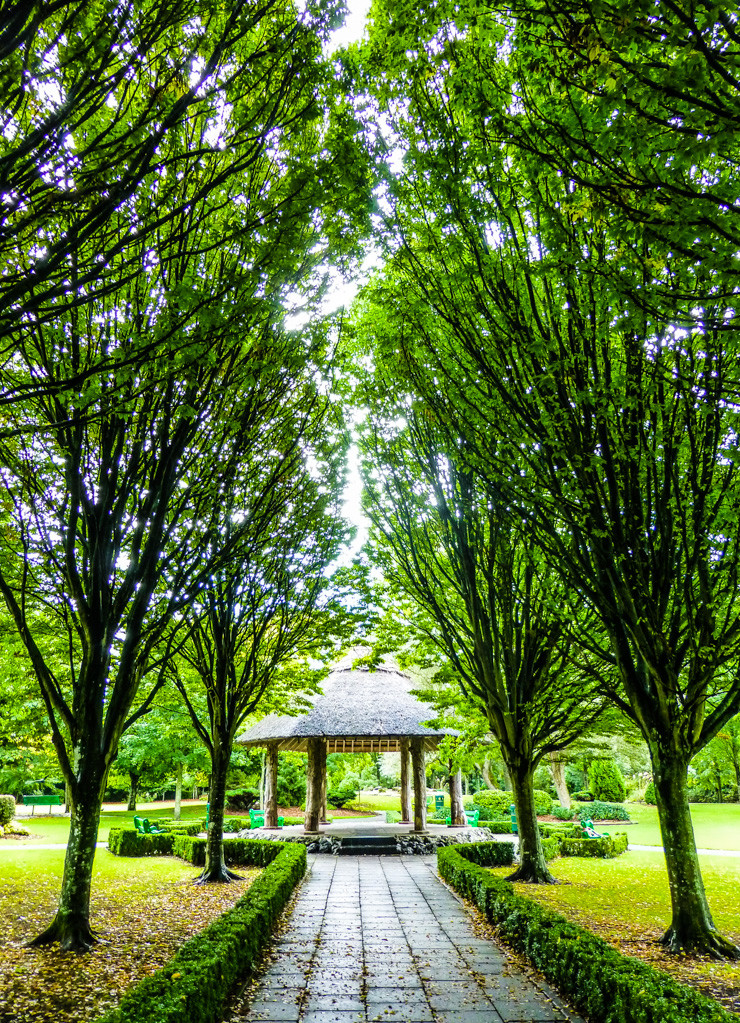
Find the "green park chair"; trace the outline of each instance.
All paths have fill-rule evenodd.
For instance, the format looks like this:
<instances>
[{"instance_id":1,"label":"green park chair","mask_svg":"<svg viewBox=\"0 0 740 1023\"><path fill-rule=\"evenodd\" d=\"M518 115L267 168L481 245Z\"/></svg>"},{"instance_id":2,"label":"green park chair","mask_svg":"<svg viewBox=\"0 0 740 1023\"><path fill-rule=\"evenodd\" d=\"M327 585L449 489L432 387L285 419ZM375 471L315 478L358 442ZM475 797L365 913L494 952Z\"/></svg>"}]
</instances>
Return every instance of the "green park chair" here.
<instances>
[{"instance_id":1,"label":"green park chair","mask_svg":"<svg viewBox=\"0 0 740 1023\"><path fill-rule=\"evenodd\" d=\"M167 832L163 829L159 829L152 825L148 819L144 818L142 822L144 829L145 834L152 835L164 834Z\"/></svg>"},{"instance_id":2,"label":"green park chair","mask_svg":"<svg viewBox=\"0 0 740 1023\"><path fill-rule=\"evenodd\" d=\"M599 833L595 830L593 822L591 819L585 819L581 822L582 832L582 837L589 838L593 838L610 837L608 833Z\"/></svg>"},{"instance_id":3,"label":"green park chair","mask_svg":"<svg viewBox=\"0 0 740 1023\"><path fill-rule=\"evenodd\" d=\"M139 816L133 816L133 823L135 827L138 834L145 835L147 834L142 818Z\"/></svg>"}]
</instances>

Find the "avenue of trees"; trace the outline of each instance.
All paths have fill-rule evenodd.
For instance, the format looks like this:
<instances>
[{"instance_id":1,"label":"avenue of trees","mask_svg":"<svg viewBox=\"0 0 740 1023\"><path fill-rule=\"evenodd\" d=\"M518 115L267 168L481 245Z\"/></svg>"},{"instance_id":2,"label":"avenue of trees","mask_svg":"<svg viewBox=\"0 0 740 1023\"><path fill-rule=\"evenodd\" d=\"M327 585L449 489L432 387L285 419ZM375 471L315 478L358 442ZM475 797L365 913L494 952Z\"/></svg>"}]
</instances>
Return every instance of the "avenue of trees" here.
<instances>
[{"instance_id":1,"label":"avenue of trees","mask_svg":"<svg viewBox=\"0 0 740 1023\"><path fill-rule=\"evenodd\" d=\"M336 0L180 4L125 0L111 7L64 1L16 5L0 24L0 517L0 594L26 666L6 684L36 689L20 723L40 749L51 738L70 799L71 827L58 913L37 941L80 951L91 947L90 887L101 800L117 754L136 771L135 744L123 737L155 710L162 685L174 681L211 763L213 813L204 881L228 880L220 845L225 778L234 736L246 717L311 678L299 665L348 628L326 572L347 538L340 511L348 407L367 407L362 442L372 534L369 556L411 613L403 635L485 715L511 777L522 827L521 878L548 882L532 804L533 772L579 738L608 703L636 727L649 749L672 900L668 950L740 957L715 928L703 888L687 800L687 770L694 757L738 759L734 720L740 709L739 346L735 304L740 269L738 29L733 15L703 2L528 0L418 4L374 0L365 42L333 55L328 37L342 15ZM349 317L330 323L320 312L331 272L350 266L369 238L383 260ZM285 313L298 310L305 326L288 330Z\"/></svg>"},{"instance_id":2,"label":"avenue of trees","mask_svg":"<svg viewBox=\"0 0 740 1023\"><path fill-rule=\"evenodd\" d=\"M529 545L600 620L589 646L621 683L604 691L639 727L650 752L674 912L663 941L669 949L737 956L739 951L716 932L705 896L688 809L686 780L689 761L740 709L738 570L738 345L734 306L737 272L737 174L733 152L738 112L735 23L704 4L628 5L616 1L598 7L581 3L437 4L433 11L376 2L368 45L352 55L384 187L379 230L388 258L365 298L364 320L383 321L369 356L390 392L407 396L406 429L422 419L441 433L435 461L495 480L501 503L525 524ZM438 500L427 517L446 514Z\"/></svg>"}]
</instances>

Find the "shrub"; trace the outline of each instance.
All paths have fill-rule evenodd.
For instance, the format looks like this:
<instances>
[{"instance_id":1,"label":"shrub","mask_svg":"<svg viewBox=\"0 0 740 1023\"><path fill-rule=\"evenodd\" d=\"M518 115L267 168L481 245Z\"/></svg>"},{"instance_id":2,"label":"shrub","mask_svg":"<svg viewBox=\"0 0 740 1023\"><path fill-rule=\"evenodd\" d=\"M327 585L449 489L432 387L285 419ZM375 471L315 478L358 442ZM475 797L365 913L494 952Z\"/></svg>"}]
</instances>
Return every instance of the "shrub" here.
<instances>
[{"instance_id":1,"label":"shrub","mask_svg":"<svg viewBox=\"0 0 740 1023\"><path fill-rule=\"evenodd\" d=\"M582 827L580 823L565 823L549 824L539 824L539 831L543 838L549 838L553 836L561 838L569 837L578 838L582 837Z\"/></svg>"},{"instance_id":2,"label":"shrub","mask_svg":"<svg viewBox=\"0 0 740 1023\"><path fill-rule=\"evenodd\" d=\"M588 802L593 801L594 797L593 793L587 790L583 790L581 791L577 791L572 793L572 798L577 801L582 802Z\"/></svg>"},{"instance_id":3,"label":"shrub","mask_svg":"<svg viewBox=\"0 0 740 1023\"><path fill-rule=\"evenodd\" d=\"M397 823L401 821L401 813L397 811L385 811L385 817L386 823L393 824Z\"/></svg>"},{"instance_id":4,"label":"shrub","mask_svg":"<svg viewBox=\"0 0 740 1023\"><path fill-rule=\"evenodd\" d=\"M533 792L535 809L536 815L549 815L552 807L552 798L549 793L541 789L534 789Z\"/></svg>"},{"instance_id":5,"label":"shrub","mask_svg":"<svg viewBox=\"0 0 740 1023\"><path fill-rule=\"evenodd\" d=\"M259 799L258 793L251 789L245 788L239 788L235 789L227 790L225 796L227 810L247 811L256 806Z\"/></svg>"},{"instance_id":6,"label":"shrub","mask_svg":"<svg viewBox=\"0 0 740 1023\"><path fill-rule=\"evenodd\" d=\"M223 833L231 833L251 828L251 821L249 817L243 817L235 816L233 817L225 817L223 823ZM196 834L199 832L187 832L190 834Z\"/></svg>"},{"instance_id":7,"label":"shrub","mask_svg":"<svg viewBox=\"0 0 740 1023\"><path fill-rule=\"evenodd\" d=\"M508 817L504 820L495 820L485 821L479 816L479 825L482 825L488 828L495 834L512 834L512 825L510 817Z\"/></svg>"},{"instance_id":8,"label":"shrub","mask_svg":"<svg viewBox=\"0 0 740 1023\"><path fill-rule=\"evenodd\" d=\"M555 817L558 821L569 821L573 820L577 812L575 808L573 807L568 808L557 805L553 805L550 812L550 815Z\"/></svg>"},{"instance_id":9,"label":"shrub","mask_svg":"<svg viewBox=\"0 0 740 1023\"><path fill-rule=\"evenodd\" d=\"M625 852L628 847L628 840L626 834L621 833L610 836L597 838L565 837L560 841L560 855L566 856L612 858Z\"/></svg>"},{"instance_id":10,"label":"shrub","mask_svg":"<svg viewBox=\"0 0 740 1023\"><path fill-rule=\"evenodd\" d=\"M356 798L358 793L356 787L347 783L343 783L336 788L330 790L327 794L327 803L333 806L340 808L351 802Z\"/></svg>"},{"instance_id":11,"label":"shrub","mask_svg":"<svg viewBox=\"0 0 740 1023\"><path fill-rule=\"evenodd\" d=\"M124 995L118 1007L104 1016L100 1023L215 1023L223 1018L225 1004L236 984L252 970L295 886L305 872L306 854L303 844L245 841L250 858L240 861L267 867L238 902L203 931L187 941L164 968L141 982ZM178 836L191 842L206 842L202 839Z\"/></svg>"},{"instance_id":12,"label":"shrub","mask_svg":"<svg viewBox=\"0 0 740 1023\"><path fill-rule=\"evenodd\" d=\"M111 829L109 834L108 849L113 855L128 857L138 857L156 855L172 855L175 838L174 834L142 835L134 829Z\"/></svg>"},{"instance_id":13,"label":"shrub","mask_svg":"<svg viewBox=\"0 0 740 1023\"><path fill-rule=\"evenodd\" d=\"M473 797L472 808L481 808L480 820L497 820L509 815L509 808L512 802L512 794L495 789L487 790L483 789L476 792ZM488 811L485 817L483 810Z\"/></svg>"},{"instance_id":14,"label":"shrub","mask_svg":"<svg viewBox=\"0 0 740 1023\"><path fill-rule=\"evenodd\" d=\"M15 817L16 807L16 803L14 795L0 795L0 826L4 826L10 822Z\"/></svg>"},{"instance_id":15,"label":"shrub","mask_svg":"<svg viewBox=\"0 0 740 1023\"><path fill-rule=\"evenodd\" d=\"M543 838L541 842L544 858L548 862L560 855L560 840L556 835L549 838Z\"/></svg>"},{"instance_id":16,"label":"shrub","mask_svg":"<svg viewBox=\"0 0 740 1023\"><path fill-rule=\"evenodd\" d=\"M593 791L596 800L615 802L623 802L626 797L626 789L623 777L616 763L612 759L593 760L590 772L590 786Z\"/></svg>"},{"instance_id":17,"label":"shrub","mask_svg":"<svg viewBox=\"0 0 740 1023\"><path fill-rule=\"evenodd\" d=\"M580 820L588 819L589 818L595 821L600 820L611 820L630 821L629 814L623 805L618 803L609 803L595 800L587 806L579 807L577 812Z\"/></svg>"},{"instance_id":18,"label":"shrub","mask_svg":"<svg viewBox=\"0 0 740 1023\"><path fill-rule=\"evenodd\" d=\"M655 788L652 780L648 785L645 791L644 798L645 804L656 805Z\"/></svg>"},{"instance_id":19,"label":"shrub","mask_svg":"<svg viewBox=\"0 0 740 1023\"><path fill-rule=\"evenodd\" d=\"M489 843L445 847L438 851L438 868L441 876L462 895L472 900L496 927L500 938L519 952L527 955L537 969L593 1023L658 1023L732 1023L737 1019L711 999L648 965L622 955L601 939L549 909L538 905L519 895L513 885L497 877L479 865L483 860L477 850Z\"/></svg>"},{"instance_id":20,"label":"shrub","mask_svg":"<svg viewBox=\"0 0 740 1023\"><path fill-rule=\"evenodd\" d=\"M204 829L200 821L192 822L182 822L158 819L154 822L158 828L165 830L169 834L174 834L178 833L182 834L197 835Z\"/></svg>"}]
</instances>

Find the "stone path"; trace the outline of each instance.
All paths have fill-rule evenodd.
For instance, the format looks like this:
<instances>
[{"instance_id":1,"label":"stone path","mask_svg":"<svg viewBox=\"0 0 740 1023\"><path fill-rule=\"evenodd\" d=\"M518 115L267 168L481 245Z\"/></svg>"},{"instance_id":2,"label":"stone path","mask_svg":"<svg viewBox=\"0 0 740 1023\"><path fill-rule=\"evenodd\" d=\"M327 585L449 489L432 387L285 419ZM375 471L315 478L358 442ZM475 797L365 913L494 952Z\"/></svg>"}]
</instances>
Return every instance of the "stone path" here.
<instances>
[{"instance_id":1,"label":"stone path","mask_svg":"<svg viewBox=\"0 0 740 1023\"><path fill-rule=\"evenodd\" d=\"M310 856L309 873L299 892L287 931L274 946L274 954L257 984L234 1008L229 1023L368 1023L372 1021L463 1023L562 1023L563 1019L581 1023L545 984L537 985L516 969L496 944L476 936L466 907L439 881L434 871L434 857L332 857Z\"/></svg>"}]
</instances>

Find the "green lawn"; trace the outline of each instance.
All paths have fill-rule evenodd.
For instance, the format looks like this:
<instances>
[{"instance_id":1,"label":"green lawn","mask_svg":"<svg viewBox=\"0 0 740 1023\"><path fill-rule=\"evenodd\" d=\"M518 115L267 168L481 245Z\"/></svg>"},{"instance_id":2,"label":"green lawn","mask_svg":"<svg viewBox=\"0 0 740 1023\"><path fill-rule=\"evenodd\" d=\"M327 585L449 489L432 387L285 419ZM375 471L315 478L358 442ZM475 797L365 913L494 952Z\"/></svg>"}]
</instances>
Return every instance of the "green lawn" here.
<instances>
[{"instance_id":1,"label":"green lawn","mask_svg":"<svg viewBox=\"0 0 740 1023\"><path fill-rule=\"evenodd\" d=\"M13 844L35 844L41 841L45 843L66 843L69 831L69 817L61 814L57 807L52 815L35 813L33 817L16 818L17 822L31 831L31 839L13 840ZM173 812L171 808L153 808L148 804L146 808L135 811L118 811L104 810L101 816L98 841L102 842L107 841L110 829L115 827L132 826L134 815L146 816L153 822L159 819L173 820ZM186 822L205 817L206 803L182 806L181 821Z\"/></svg>"},{"instance_id":2,"label":"green lawn","mask_svg":"<svg viewBox=\"0 0 740 1023\"><path fill-rule=\"evenodd\" d=\"M671 973L679 979L699 986L730 1006L740 984L740 964L666 955L658 941L671 918L670 897L664 860L661 852L629 851L624 855L608 860L572 857L554 859L549 866L558 883L554 886L516 885L519 895L546 905L610 942L626 954L637 957ZM714 921L720 932L740 944L740 900L736 897L740 886L740 858L723 857L706 855L701 858L702 875ZM511 868L497 868L492 872L504 876Z\"/></svg>"},{"instance_id":3,"label":"green lawn","mask_svg":"<svg viewBox=\"0 0 740 1023\"><path fill-rule=\"evenodd\" d=\"M740 851L740 804L691 804L691 810L696 840L698 848ZM646 804L626 803L626 807L634 823L628 826L620 825L602 827L599 822L595 822L596 830L609 832L622 830L627 833L630 844L662 846L662 842L658 823L657 808Z\"/></svg>"}]
</instances>

